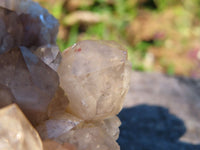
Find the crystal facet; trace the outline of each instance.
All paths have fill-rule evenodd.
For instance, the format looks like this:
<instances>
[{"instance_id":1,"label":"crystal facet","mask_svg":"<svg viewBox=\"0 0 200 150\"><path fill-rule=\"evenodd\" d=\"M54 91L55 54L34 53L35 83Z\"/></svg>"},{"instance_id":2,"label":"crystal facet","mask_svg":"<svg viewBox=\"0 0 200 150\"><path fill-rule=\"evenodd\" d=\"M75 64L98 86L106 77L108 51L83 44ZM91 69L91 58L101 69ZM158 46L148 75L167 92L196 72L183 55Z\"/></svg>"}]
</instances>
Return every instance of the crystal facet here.
<instances>
[{"instance_id":1,"label":"crystal facet","mask_svg":"<svg viewBox=\"0 0 200 150\"><path fill-rule=\"evenodd\" d=\"M16 100L16 102L34 125L39 123L41 121L47 119L47 109L49 104L57 89L59 83L57 74L42 61L38 57L33 54L25 47L16 48L9 51L5 53L0 55L0 84L4 85L10 88L10 90L14 96Z\"/></svg>"},{"instance_id":2,"label":"crystal facet","mask_svg":"<svg viewBox=\"0 0 200 150\"><path fill-rule=\"evenodd\" d=\"M111 43L99 41L82 41L67 49L67 50L62 53L62 60L60 65L58 69L58 75L59 73L61 87L63 88L67 95L69 99L69 105L67 111L85 120L98 119L102 119L110 117L116 115L121 109L123 104L124 98L128 90L130 77L129 79L131 67L127 60L127 51L122 48L116 43Z\"/></svg>"},{"instance_id":3,"label":"crystal facet","mask_svg":"<svg viewBox=\"0 0 200 150\"><path fill-rule=\"evenodd\" d=\"M38 134L25 117L19 108L15 104L11 104L13 105L10 105L1 109L0 110L0 149L3 150L42 150L42 143L40 139Z\"/></svg>"}]
</instances>

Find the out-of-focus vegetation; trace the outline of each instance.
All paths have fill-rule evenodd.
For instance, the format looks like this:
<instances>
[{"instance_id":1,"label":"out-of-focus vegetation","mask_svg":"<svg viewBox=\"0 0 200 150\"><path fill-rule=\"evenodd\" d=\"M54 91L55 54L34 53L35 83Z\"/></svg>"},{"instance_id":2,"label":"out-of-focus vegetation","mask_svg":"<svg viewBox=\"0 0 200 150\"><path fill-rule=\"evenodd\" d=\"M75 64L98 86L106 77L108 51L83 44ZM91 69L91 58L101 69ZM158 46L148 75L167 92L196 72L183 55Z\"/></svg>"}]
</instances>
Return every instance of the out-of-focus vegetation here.
<instances>
[{"instance_id":1,"label":"out-of-focus vegetation","mask_svg":"<svg viewBox=\"0 0 200 150\"><path fill-rule=\"evenodd\" d=\"M114 40L124 45L128 50L129 54L129 58L132 63L133 69L144 71L158 71L173 75L173 74L197 77L200 77L200 0L36 0L43 6L47 8L60 22L60 27L57 42L61 50L63 50L78 41L88 39Z\"/></svg>"}]
</instances>

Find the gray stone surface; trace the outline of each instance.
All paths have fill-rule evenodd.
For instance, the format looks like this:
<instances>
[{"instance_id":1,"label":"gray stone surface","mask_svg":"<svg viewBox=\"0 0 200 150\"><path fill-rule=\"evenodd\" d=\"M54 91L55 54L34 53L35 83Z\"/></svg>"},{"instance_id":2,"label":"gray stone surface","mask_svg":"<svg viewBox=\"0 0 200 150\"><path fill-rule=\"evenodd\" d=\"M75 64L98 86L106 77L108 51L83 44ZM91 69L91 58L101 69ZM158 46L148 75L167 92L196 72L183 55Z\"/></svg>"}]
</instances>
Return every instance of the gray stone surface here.
<instances>
[{"instance_id":1,"label":"gray stone surface","mask_svg":"<svg viewBox=\"0 0 200 150\"><path fill-rule=\"evenodd\" d=\"M185 133L180 139L180 141L189 143L194 144L200 144L200 80L193 79L180 77L170 77L162 74L156 73L147 73L133 72L131 78L131 85L125 101L124 108L129 108L134 107L138 105L145 104L152 106L160 106L169 110L170 114L172 114L183 121L185 125L186 129ZM130 118L134 118L134 116L130 116Z\"/></svg>"}]
</instances>

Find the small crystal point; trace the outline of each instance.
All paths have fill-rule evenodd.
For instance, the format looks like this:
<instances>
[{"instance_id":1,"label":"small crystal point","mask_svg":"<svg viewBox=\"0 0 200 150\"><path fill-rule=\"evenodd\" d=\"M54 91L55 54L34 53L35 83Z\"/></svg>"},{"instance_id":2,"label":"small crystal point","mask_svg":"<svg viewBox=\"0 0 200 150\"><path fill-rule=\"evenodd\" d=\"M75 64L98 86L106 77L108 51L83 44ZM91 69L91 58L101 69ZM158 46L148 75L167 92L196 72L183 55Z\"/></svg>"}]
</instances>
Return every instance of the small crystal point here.
<instances>
[{"instance_id":1,"label":"small crystal point","mask_svg":"<svg viewBox=\"0 0 200 150\"><path fill-rule=\"evenodd\" d=\"M13 104L11 105L10 105L1 109L0 110L0 149L3 150L43 150L42 145L42 143L38 134L26 118L17 105Z\"/></svg>"},{"instance_id":2,"label":"small crystal point","mask_svg":"<svg viewBox=\"0 0 200 150\"><path fill-rule=\"evenodd\" d=\"M59 65L61 60L61 56L60 51L58 47L59 46L49 45L45 45L47 46L42 46L38 48L36 48L38 49L34 51L35 56L36 55L44 62L50 67L54 70L56 71Z\"/></svg>"},{"instance_id":3,"label":"small crystal point","mask_svg":"<svg viewBox=\"0 0 200 150\"><path fill-rule=\"evenodd\" d=\"M111 117L117 114L121 109L123 104L124 98L128 90L129 86L130 77L129 77L131 68L129 63L127 59L127 51L120 46L116 43L112 42L111 43L102 41L91 41L82 41L71 47L62 53L62 60L60 65L58 69L58 75L59 73L61 87L63 88L67 95L69 99L69 105L67 111L85 120L98 119L103 119Z\"/></svg>"}]
</instances>

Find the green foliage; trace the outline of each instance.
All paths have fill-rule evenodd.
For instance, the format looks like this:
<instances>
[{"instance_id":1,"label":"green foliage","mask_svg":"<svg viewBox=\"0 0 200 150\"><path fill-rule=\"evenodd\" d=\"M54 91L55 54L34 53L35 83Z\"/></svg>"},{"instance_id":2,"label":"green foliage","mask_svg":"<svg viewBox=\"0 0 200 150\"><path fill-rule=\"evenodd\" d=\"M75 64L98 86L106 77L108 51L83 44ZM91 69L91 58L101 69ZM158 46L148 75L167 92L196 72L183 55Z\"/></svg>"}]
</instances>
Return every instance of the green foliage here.
<instances>
[{"instance_id":1,"label":"green foliage","mask_svg":"<svg viewBox=\"0 0 200 150\"><path fill-rule=\"evenodd\" d=\"M75 43L77 42L78 36L78 30L79 24L74 24L76 25L72 26L69 32L69 37L67 41L59 39L58 37L57 42L57 43L61 51L65 50L66 48L71 46Z\"/></svg>"},{"instance_id":2,"label":"green foliage","mask_svg":"<svg viewBox=\"0 0 200 150\"><path fill-rule=\"evenodd\" d=\"M67 44L67 47L71 46L75 43L77 42L78 34L78 30L79 24L75 24L75 25L71 27L69 34L69 37L66 46Z\"/></svg>"},{"instance_id":3,"label":"green foliage","mask_svg":"<svg viewBox=\"0 0 200 150\"><path fill-rule=\"evenodd\" d=\"M61 18L61 17L63 10L63 6L62 8L63 4L62 2L57 2L56 4L55 2L55 6L54 4L51 10L52 14L52 15L56 17L57 19Z\"/></svg>"},{"instance_id":4,"label":"green foliage","mask_svg":"<svg viewBox=\"0 0 200 150\"><path fill-rule=\"evenodd\" d=\"M170 75L174 75L175 73L175 69L173 64L171 64L167 66L167 74Z\"/></svg>"},{"instance_id":5,"label":"green foliage","mask_svg":"<svg viewBox=\"0 0 200 150\"><path fill-rule=\"evenodd\" d=\"M98 23L89 27L88 28L86 32L86 33L89 37L90 35L93 36L97 36L98 39L106 39L106 30L107 32L106 24L104 23Z\"/></svg>"},{"instance_id":6,"label":"green foliage","mask_svg":"<svg viewBox=\"0 0 200 150\"><path fill-rule=\"evenodd\" d=\"M171 5L175 2L177 1L175 0L154 0L155 3L158 9L159 10L163 10L170 6Z\"/></svg>"},{"instance_id":7,"label":"green foliage","mask_svg":"<svg viewBox=\"0 0 200 150\"><path fill-rule=\"evenodd\" d=\"M134 49L137 51L141 51L140 52L142 56L143 58L148 50L149 46L151 46L151 43L143 41L142 41L138 43L137 43Z\"/></svg>"}]
</instances>

